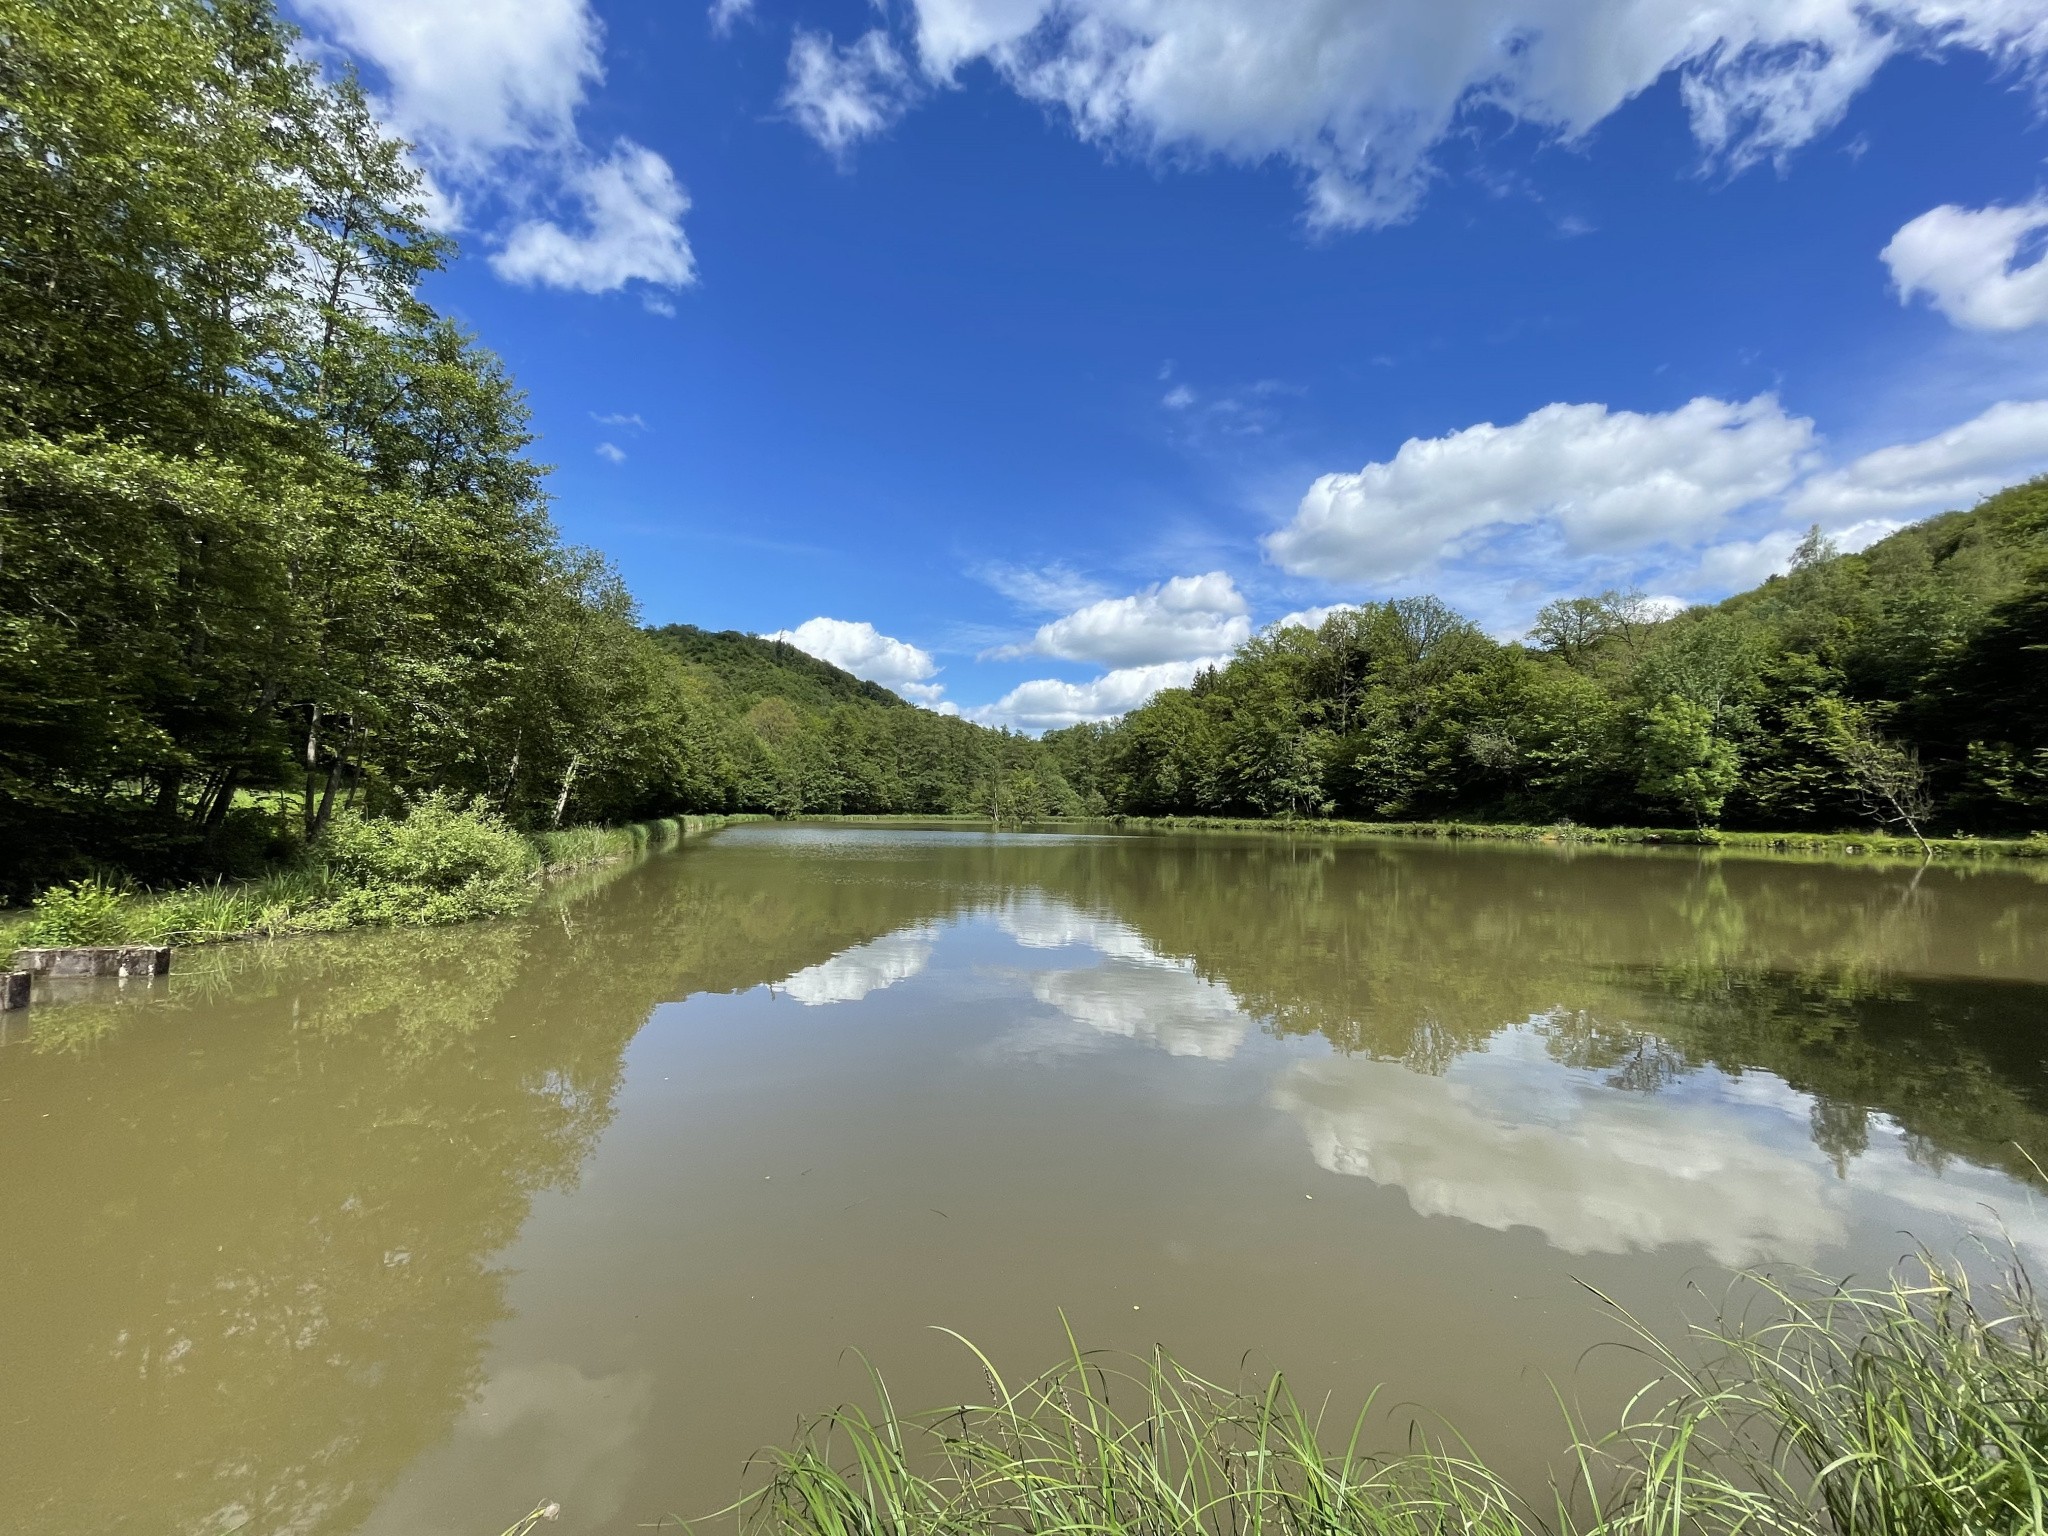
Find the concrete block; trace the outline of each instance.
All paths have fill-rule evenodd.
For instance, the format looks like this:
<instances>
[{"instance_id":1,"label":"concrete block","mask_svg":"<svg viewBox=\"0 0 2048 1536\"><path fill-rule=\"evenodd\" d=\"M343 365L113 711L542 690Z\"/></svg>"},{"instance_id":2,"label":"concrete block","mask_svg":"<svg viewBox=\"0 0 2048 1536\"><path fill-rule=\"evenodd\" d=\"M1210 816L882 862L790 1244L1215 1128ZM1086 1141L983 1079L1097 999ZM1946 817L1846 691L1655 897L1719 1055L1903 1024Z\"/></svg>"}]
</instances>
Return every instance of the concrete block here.
<instances>
[{"instance_id":1,"label":"concrete block","mask_svg":"<svg viewBox=\"0 0 2048 1536\"><path fill-rule=\"evenodd\" d=\"M51 978L86 977L140 977L169 974L172 952L170 946L91 946L87 947L33 948L17 950L13 958L14 966L31 974Z\"/></svg>"},{"instance_id":2,"label":"concrete block","mask_svg":"<svg viewBox=\"0 0 2048 1536\"><path fill-rule=\"evenodd\" d=\"M10 1011L24 1008L29 1004L32 975L26 970L0 971L0 1011Z\"/></svg>"}]
</instances>

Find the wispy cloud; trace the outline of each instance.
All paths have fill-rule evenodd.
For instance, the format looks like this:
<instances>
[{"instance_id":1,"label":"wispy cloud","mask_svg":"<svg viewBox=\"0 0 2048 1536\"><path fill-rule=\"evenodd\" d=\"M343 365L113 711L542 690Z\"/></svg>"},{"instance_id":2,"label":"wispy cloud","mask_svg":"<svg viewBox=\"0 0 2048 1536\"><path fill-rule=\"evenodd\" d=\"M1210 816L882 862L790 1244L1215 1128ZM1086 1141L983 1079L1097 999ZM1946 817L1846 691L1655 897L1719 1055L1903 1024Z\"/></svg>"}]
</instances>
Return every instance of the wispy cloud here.
<instances>
[{"instance_id":1,"label":"wispy cloud","mask_svg":"<svg viewBox=\"0 0 2048 1536\"><path fill-rule=\"evenodd\" d=\"M901 117L920 90L916 75L883 30L877 28L849 44L839 45L823 33L799 30L792 43L782 104L802 129L834 156L843 158L858 141L882 133Z\"/></svg>"},{"instance_id":2,"label":"wispy cloud","mask_svg":"<svg viewBox=\"0 0 2048 1536\"><path fill-rule=\"evenodd\" d=\"M1101 583L1080 573L1065 562L1056 561L1048 565L1033 567L999 563L988 563L975 568L971 574L1025 610L1038 612L1070 610L1108 595L1108 590Z\"/></svg>"}]
</instances>

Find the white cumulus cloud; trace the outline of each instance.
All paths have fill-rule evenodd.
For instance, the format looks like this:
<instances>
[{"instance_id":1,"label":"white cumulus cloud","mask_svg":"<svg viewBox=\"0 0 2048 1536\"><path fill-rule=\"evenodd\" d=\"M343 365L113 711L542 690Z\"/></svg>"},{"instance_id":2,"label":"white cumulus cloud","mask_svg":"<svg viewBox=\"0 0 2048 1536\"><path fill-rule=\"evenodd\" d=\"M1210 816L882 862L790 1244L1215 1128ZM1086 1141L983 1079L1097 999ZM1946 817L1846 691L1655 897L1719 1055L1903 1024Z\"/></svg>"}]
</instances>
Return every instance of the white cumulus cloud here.
<instances>
[{"instance_id":1,"label":"white cumulus cloud","mask_svg":"<svg viewBox=\"0 0 2048 1536\"><path fill-rule=\"evenodd\" d=\"M637 280L664 287L682 287L694 281L694 261L680 222L691 204L662 156L622 138L606 160L578 166L564 178L564 191L579 207L582 217L575 229L541 218L518 223L490 263L508 281L598 293L613 291Z\"/></svg>"},{"instance_id":2,"label":"white cumulus cloud","mask_svg":"<svg viewBox=\"0 0 2048 1536\"><path fill-rule=\"evenodd\" d=\"M2048 14L2033 0L1551 0L960 0L913 0L920 61L932 78L950 81L965 63L985 60L1019 93L1063 112L1078 134L1107 148L1188 160L1212 156L1252 165L1278 158L1296 165L1309 185L1309 218L1323 226L1379 225L1408 215L1435 174L1432 152L1471 113L1490 110L1571 142L1674 70L1702 150L1732 169L1785 154L1830 128L1885 61L1903 50L1969 49L2030 69L2048 52Z\"/></svg>"},{"instance_id":3,"label":"white cumulus cloud","mask_svg":"<svg viewBox=\"0 0 2048 1536\"><path fill-rule=\"evenodd\" d=\"M823 33L798 30L792 44L782 105L808 134L834 155L841 155L860 140L886 131L907 108L916 91L916 78L885 32L875 28L848 45L837 45Z\"/></svg>"},{"instance_id":4,"label":"white cumulus cloud","mask_svg":"<svg viewBox=\"0 0 2048 1536\"><path fill-rule=\"evenodd\" d=\"M1315 480L1290 521L1266 539L1267 556L1290 572L1345 586L1390 590L1436 580L1455 590L1501 634L1520 633L1544 598L1611 586L1649 585L1695 600L1714 600L1785 570L1807 529L1816 523L1841 550L1860 550L1909 522L1950 509L1964 509L2005 486L2048 472L2048 401L2003 401L1940 433L1832 463L1809 420L1787 414L1773 396L1742 403L1699 399L1671 412L1643 415L1594 404L1546 406L1507 428L1485 424L1405 444L1388 460ZM1324 605L1284 616L1278 623L1318 625L1334 608Z\"/></svg>"},{"instance_id":5,"label":"white cumulus cloud","mask_svg":"<svg viewBox=\"0 0 2048 1536\"><path fill-rule=\"evenodd\" d=\"M1137 708L1164 689L1187 686L1201 671L1227 663L1226 655L1116 669L1081 684L1057 679L1035 679L1018 685L993 704L971 712L972 717L985 723L999 723L1030 731L1057 729L1083 722L1105 720Z\"/></svg>"},{"instance_id":6,"label":"white cumulus cloud","mask_svg":"<svg viewBox=\"0 0 2048 1536\"><path fill-rule=\"evenodd\" d=\"M1619 550L1699 535L1739 508L1784 490L1811 460L1814 423L1785 413L1773 395L1736 403L1703 397L1663 414L1616 411L1599 404L1551 404L1504 428L1487 422L1437 438L1409 438L1389 461L1370 463L1356 473L1324 475L1311 486L1290 523L1265 540L1269 557L1289 572L1341 582L1387 582L1413 574L1491 531L1541 522L1554 528L1573 553Z\"/></svg>"},{"instance_id":7,"label":"white cumulus cloud","mask_svg":"<svg viewBox=\"0 0 2048 1536\"><path fill-rule=\"evenodd\" d=\"M667 164L656 153L622 138L604 155L582 141L575 119L590 90L602 80L602 26L586 0L301 0L297 10L318 42L341 50L369 68L383 120L412 143L444 218L457 223L481 206L502 243L491 264L508 280L601 292L636 281L673 289L694 281L694 268L680 222L689 205ZM530 210L559 204L574 206L582 216L574 230Z\"/></svg>"},{"instance_id":8,"label":"white cumulus cloud","mask_svg":"<svg viewBox=\"0 0 2048 1536\"><path fill-rule=\"evenodd\" d=\"M878 632L870 622L842 620L823 616L810 619L793 629L777 631L763 638L784 642L861 677L930 702L937 702L937 685L923 686L939 669L931 654L913 645Z\"/></svg>"},{"instance_id":9,"label":"white cumulus cloud","mask_svg":"<svg viewBox=\"0 0 2048 1536\"><path fill-rule=\"evenodd\" d=\"M1337 603L1316 606L1288 613L1274 623L1273 628L1298 627L1317 631L1325 621L1336 613L1355 610L1358 605L1349 603Z\"/></svg>"},{"instance_id":10,"label":"white cumulus cloud","mask_svg":"<svg viewBox=\"0 0 2048 1536\"><path fill-rule=\"evenodd\" d=\"M298 13L346 50L374 65L384 79L386 116L394 127L419 147L436 168L481 174L491 170L495 157L506 150L554 147L575 139L574 116L589 86L601 78L601 26L585 0L299 0Z\"/></svg>"},{"instance_id":11,"label":"white cumulus cloud","mask_svg":"<svg viewBox=\"0 0 2048 1536\"><path fill-rule=\"evenodd\" d=\"M1808 480L1788 502L1785 515L1796 523L1818 523L1831 530L1878 522L1893 527L1943 510L1966 508L1997 489L2048 470L2048 400L1998 403L1971 420L1921 441L1884 447Z\"/></svg>"},{"instance_id":12,"label":"white cumulus cloud","mask_svg":"<svg viewBox=\"0 0 2048 1536\"><path fill-rule=\"evenodd\" d=\"M1981 331L2012 331L2048 322L2048 263L2038 237L2048 228L2048 197L2025 204L1969 209L1954 205L1939 206L1904 225L1881 252L1903 303L1922 296L1958 326Z\"/></svg>"},{"instance_id":13,"label":"white cumulus cloud","mask_svg":"<svg viewBox=\"0 0 2048 1536\"><path fill-rule=\"evenodd\" d=\"M1127 596L1097 600L1040 627L1028 646L1011 649L1008 654L1036 654L1126 669L1180 661L1227 652L1251 636L1248 604L1226 572L1217 571L1200 575L1176 577Z\"/></svg>"}]
</instances>

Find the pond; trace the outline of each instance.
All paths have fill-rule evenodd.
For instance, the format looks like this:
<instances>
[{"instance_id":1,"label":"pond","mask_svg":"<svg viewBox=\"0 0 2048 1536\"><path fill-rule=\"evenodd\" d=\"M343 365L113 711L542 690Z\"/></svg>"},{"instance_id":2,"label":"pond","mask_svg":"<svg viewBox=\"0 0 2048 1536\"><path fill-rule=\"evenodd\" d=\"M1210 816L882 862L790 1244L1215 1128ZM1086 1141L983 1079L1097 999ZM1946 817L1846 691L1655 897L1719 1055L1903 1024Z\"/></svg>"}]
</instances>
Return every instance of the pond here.
<instances>
[{"instance_id":1,"label":"pond","mask_svg":"<svg viewBox=\"0 0 2048 1536\"><path fill-rule=\"evenodd\" d=\"M1277 1369L1348 1418L1377 1386L1368 1436L1398 1446L1414 1421L1449 1425L1531 1487L1565 1438L1553 1387L1600 1426L1646 1373L1597 1291L1673 1337L1741 1265L1877 1275L1919 1241L1949 1250L2002 1227L2038 1268L2048 1267L2048 1216L2027 1150L2048 1161L2048 886L2029 868L1881 867L1707 855L1250 836L785 824L739 826L558 889L524 919L445 931L363 934L186 952L167 980L96 984L9 1018L0 1048L0 1506L24 1533L496 1533L543 1498L563 1504L561 1532L618 1531L715 1508L739 1493L750 1452L789 1439L801 1417L868 1394L864 1356L909 1407L978 1395L982 1376L952 1328L1020 1377L1057 1362L1068 1326L1085 1347L1171 1353L1216 1379Z\"/></svg>"}]
</instances>

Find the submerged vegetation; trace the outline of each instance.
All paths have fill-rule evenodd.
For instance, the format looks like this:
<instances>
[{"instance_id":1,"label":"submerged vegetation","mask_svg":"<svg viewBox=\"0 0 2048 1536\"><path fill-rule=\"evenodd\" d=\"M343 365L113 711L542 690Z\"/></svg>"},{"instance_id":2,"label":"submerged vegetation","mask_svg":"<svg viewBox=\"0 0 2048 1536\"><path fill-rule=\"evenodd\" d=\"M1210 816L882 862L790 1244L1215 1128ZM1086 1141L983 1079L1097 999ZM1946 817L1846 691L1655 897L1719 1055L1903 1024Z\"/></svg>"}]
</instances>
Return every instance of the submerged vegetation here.
<instances>
[{"instance_id":1,"label":"submerged vegetation","mask_svg":"<svg viewBox=\"0 0 2048 1536\"><path fill-rule=\"evenodd\" d=\"M1013 1389L982 1355L988 1398L915 1417L900 1414L877 1376L878 1412L843 1407L810 1425L794 1447L770 1454L766 1484L735 1508L755 1536L1573 1536L2020 1536L2048 1529L2048 1327L2026 1274L2015 1259L1990 1295L1977 1295L1963 1266L1926 1257L1874 1287L1792 1284L1759 1272L1738 1279L1728 1308L1677 1350L1636 1326L1637 1344L1660 1373L1631 1398L1619 1427L1601 1437L1575 1432L1544 1502L1512 1488L1453 1433L1413 1428L1403 1454L1372 1454L1369 1409L1348 1422L1299 1403L1280 1375L1250 1388L1217 1386L1160 1354L1120 1365L1075 1350L1062 1365Z\"/></svg>"}]
</instances>

